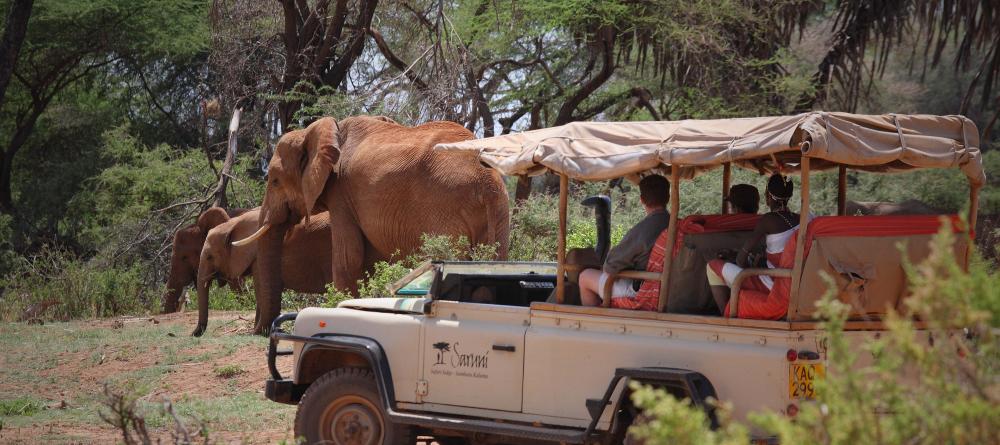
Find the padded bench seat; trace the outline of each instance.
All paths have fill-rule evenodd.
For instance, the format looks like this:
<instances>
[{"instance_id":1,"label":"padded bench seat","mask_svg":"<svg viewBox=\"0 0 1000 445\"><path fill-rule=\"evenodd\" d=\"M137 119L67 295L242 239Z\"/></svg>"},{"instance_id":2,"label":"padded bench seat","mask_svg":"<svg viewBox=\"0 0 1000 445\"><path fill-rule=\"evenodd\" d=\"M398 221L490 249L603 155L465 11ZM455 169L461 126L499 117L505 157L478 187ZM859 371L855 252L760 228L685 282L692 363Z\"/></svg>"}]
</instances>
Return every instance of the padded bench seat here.
<instances>
[{"instance_id":1,"label":"padded bench seat","mask_svg":"<svg viewBox=\"0 0 1000 445\"><path fill-rule=\"evenodd\" d=\"M796 301L789 302L792 279L776 277L770 293L741 290L738 306L738 318L755 318L776 320L786 318L790 321L814 320L817 316L816 304L828 290L828 283L823 278L824 274L833 278L838 299L851 307L849 318L853 320L880 319L890 307L901 311L908 285L902 263L904 258L914 264L930 256L930 242L941 226L942 215L908 215L904 216L835 216L817 217L810 222L806 232L803 264ZM793 268L797 238L797 232L786 245L777 268ZM955 255L963 266L967 265L968 243L960 237L955 242ZM960 221L955 214L943 217L949 221L955 233L962 233Z\"/></svg>"}]
</instances>

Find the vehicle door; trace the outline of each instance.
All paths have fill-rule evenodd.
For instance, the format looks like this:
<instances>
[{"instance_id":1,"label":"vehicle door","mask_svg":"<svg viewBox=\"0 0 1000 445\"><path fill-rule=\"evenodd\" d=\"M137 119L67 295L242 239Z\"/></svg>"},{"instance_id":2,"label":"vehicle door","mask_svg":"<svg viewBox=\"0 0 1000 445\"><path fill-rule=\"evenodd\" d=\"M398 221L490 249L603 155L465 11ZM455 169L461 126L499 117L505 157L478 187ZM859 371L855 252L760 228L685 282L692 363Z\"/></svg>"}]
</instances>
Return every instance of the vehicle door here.
<instances>
[{"instance_id":1,"label":"vehicle door","mask_svg":"<svg viewBox=\"0 0 1000 445\"><path fill-rule=\"evenodd\" d=\"M520 412L523 379L524 339L529 317L529 308L445 301L435 301L432 316L427 317L423 335L423 378L425 382L423 401L429 403Z\"/></svg>"}]
</instances>

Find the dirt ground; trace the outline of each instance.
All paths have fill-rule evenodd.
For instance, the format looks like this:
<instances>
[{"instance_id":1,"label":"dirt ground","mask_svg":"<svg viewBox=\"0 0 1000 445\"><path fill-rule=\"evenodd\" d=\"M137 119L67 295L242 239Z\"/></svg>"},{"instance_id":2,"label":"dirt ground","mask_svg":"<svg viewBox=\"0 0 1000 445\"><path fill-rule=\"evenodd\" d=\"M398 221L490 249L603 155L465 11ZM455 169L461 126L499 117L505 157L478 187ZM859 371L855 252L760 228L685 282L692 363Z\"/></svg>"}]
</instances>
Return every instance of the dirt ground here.
<instances>
[{"instance_id":1,"label":"dirt ground","mask_svg":"<svg viewBox=\"0 0 1000 445\"><path fill-rule=\"evenodd\" d=\"M28 325L24 323L5 323L0 325L0 443L107 443L122 442L121 432L101 418L108 413L104 388L136 399L137 413L143 417L151 435L171 444L172 416L162 406L169 401L175 414L195 433L202 422L212 443L292 443L294 407L270 402L263 397L264 382L267 377L265 337L248 335L253 313L224 312L212 314L208 331L202 339L189 337L197 317L193 311L178 314ZM284 374L290 371L290 358L283 358L278 365Z\"/></svg>"}]
</instances>

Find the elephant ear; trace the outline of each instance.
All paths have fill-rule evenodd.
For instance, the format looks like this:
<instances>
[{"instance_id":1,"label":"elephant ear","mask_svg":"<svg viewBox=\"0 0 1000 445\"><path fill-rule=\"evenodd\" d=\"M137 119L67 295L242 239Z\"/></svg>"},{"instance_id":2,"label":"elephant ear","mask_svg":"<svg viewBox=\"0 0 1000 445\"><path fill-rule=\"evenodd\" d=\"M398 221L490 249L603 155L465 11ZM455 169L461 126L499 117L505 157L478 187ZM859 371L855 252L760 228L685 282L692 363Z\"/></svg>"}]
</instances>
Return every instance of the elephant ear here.
<instances>
[{"instance_id":1,"label":"elephant ear","mask_svg":"<svg viewBox=\"0 0 1000 445\"><path fill-rule=\"evenodd\" d=\"M245 246L236 247L232 245L234 230L230 230L226 235L224 246L223 248L227 250L227 257L225 260L234 278L237 278L245 274L250 268L256 256L256 247L255 243Z\"/></svg>"},{"instance_id":2,"label":"elephant ear","mask_svg":"<svg viewBox=\"0 0 1000 445\"><path fill-rule=\"evenodd\" d=\"M229 216L223 208L219 207L211 207L200 215L196 223L199 228L206 234L213 228L228 221L229 220Z\"/></svg>"},{"instance_id":3,"label":"elephant ear","mask_svg":"<svg viewBox=\"0 0 1000 445\"><path fill-rule=\"evenodd\" d=\"M306 219L312 213L320 196L323 192L330 174L336 170L340 156L340 143L339 126L334 118L326 117L315 122L307 127L307 133L303 143L302 189L305 205Z\"/></svg>"}]
</instances>

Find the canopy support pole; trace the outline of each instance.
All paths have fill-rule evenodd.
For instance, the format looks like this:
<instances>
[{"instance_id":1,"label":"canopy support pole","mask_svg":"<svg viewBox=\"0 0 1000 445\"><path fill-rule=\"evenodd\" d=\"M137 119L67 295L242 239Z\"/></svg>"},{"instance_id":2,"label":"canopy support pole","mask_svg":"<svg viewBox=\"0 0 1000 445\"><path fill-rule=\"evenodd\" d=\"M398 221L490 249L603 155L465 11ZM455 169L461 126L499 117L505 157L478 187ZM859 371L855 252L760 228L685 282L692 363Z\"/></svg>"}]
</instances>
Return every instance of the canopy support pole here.
<instances>
[{"instance_id":1,"label":"canopy support pole","mask_svg":"<svg viewBox=\"0 0 1000 445\"><path fill-rule=\"evenodd\" d=\"M970 203L968 219L968 229L969 243L974 245L975 239L975 233L978 215L978 211L979 193L981 186L977 185L972 185L970 188ZM967 272L972 255L973 247L971 244L967 250L966 248L965 263L965 269Z\"/></svg>"},{"instance_id":2,"label":"canopy support pole","mask_svg":"<svg viewBox=\"0 0 1000 445\"><path fill-rule=\"evenodd\" d=\"M564 174L560 174L559 205L559 233L558 237L557 264L556 303L563 304L565 300L565 273L567 222L568 192L568 177Z\"/></svg>"},{"instance_id":3,"label":"canopy support pole","mask_svg":"<svg viewBox=\"0 0 1000 445\"><path fill-rule=\"evenodd\" d=\"M729 193L731 186L731 163L727 162L723 164L722 193L723 201L721 211L722 214L727 214L731 206L729 199L730 198Z\"/></svg>"},{"instance_id":4,"label":"canopy support pole","mask_svg":"<svg viewBox=\"0 0 1000 445\"><path fill-rule=\"evenodd\" d=\"M786 316L790 319L798 312L798 304L799 300L797 296L804 262L804 250L809 219L810 185L810 159L803 154L800 166L801 186L800 195L801 199L800 214L800 219L797 234L795 256L791 281L791 287L788 312ZM808 151L806 147L803 152ZM803 145L810 143L804 142Z\"/></svg>"},{"instance_id":5,"label":"canopy support pole","mask_svg":"<svg viewBox=\"0 0 1000 445\"><path fill-rule=\"evenodd\" d=\"M847 196L846 192L847 180L847 167L844 165L840 165L838 169L839 176L838 177L838 209L837 214L841 216L846 215L846 204Z\"/></svg>"},{"instance_id":6,"label":"canopy support pole","mask_svg":"<svg viewBox=\"0 0 1000 445\"><path fill-rule=\"evenodd\" d=\"M668 236L667 242L665 247L663 269L661 273L659 294L658 299L658 312L665 312L667 306L670 281L670 273L673 257L672 253L674 245L676 241L678 216L679 210L680 166L676 164L671 164L670 195L670 205L671 209L669 215Z\"/></svg>"}]
</instances>

